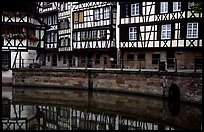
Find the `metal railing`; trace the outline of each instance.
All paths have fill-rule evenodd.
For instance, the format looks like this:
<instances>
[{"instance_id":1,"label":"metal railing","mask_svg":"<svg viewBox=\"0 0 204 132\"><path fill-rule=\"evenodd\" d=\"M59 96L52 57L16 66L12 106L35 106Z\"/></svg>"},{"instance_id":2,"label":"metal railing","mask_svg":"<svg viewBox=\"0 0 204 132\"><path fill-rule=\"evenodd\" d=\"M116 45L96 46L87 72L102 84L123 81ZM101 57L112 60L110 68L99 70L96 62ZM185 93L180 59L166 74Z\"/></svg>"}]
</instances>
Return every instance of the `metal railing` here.
<instances>
[{"instance_id":1,"label":"metal railing","mask_svg":"<svg viewBox=\"0 0 204 132\"><path fill-rule=\"evenodd\" d=\"M57 60L49 60L41 61L41 64L40 62L33 59L28 60L24 59L21 60L21 64L17 63L15 64L18 66L22 66L20 67L14 67L17 68L26 68L24 67L30 68L61 69L86 69L107 70L122 70L143 71L157 71L178 72L202 72L202 64L201 62L197 63L194 58L182 59L168 58L166 59L155 59L135 60L120 59L118 60L108 60L100 59L102 60L84 59L68 59L59 61Z\"/></svg>"}]
</instances>

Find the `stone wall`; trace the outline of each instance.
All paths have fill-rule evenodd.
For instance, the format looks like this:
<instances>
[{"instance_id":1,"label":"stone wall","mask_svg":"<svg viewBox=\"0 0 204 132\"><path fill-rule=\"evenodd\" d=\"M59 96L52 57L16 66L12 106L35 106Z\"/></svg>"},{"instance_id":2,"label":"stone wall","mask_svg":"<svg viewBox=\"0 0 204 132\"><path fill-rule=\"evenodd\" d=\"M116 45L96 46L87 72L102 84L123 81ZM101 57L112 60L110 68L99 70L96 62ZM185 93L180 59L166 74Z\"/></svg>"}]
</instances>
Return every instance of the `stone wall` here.
<instances>
[{"instance_id":1,"label":"stone wall","mask_svg":"<svg viewBox=\"0 0 204 132\"><path fill-rule=\"evenodd\" d=\"M156 72L120 71L86 70L73 70L69 69L65 70L55 69L50 70L40 69L26 69L22 70L13 70L13 84L16 86L31 86L54 87L59 87L79 89L99 90L106 91L114 91L121 92L134 93L154 96L161 97L168 97L169 87L174 83L179 87L181 100L186 101L197 103L202 103L202 74L196 73L178 73Z\"/></svg>"}]
</instances>

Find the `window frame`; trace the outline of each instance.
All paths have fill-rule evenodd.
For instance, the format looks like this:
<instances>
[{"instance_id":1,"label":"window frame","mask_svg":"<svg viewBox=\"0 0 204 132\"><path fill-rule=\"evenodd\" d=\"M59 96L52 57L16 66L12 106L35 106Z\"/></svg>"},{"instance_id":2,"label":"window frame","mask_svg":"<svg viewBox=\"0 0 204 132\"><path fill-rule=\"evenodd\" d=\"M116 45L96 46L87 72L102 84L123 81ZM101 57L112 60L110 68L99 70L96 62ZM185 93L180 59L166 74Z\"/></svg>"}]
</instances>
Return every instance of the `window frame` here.
<instances>
[{"instance_id":1,"label":"window frame","mask_svg":"<svg viewBox=\"0 0 204 132\"><path fill-rule=\"evenodd\" d=\"M173 2L173 12L181 11L181 2Z\"/></svg>"},{"instance_id":2,"label":"window frame","mask_svg":"<svg viewBox=\"0 0 204 132\"><path fill-rule=\"evenodd\" d=\"M171 39L171 31L172 33L171 28L171 24L164 24L166 25L161 25L161 39L163 40L167 39ZM170 25L170 29L168 29L169 27Z\"/></svg>"},{"instance_id":3,"label":"window frame","mask_svg":"<svg viewBox=\"0 0 204 132\"><path fill-rule=\"evenodd\" d=\"M160 13L168 13L168 2L161 2L160 5Z\"/></svg>"},{"instance_id":4,"label":"window frame","mask_svg":"<svg viewBox=\"0 0 204 132\"><path fill-rule=\"evenodd\" d=\"M194 38L198 38L198 25L199 27L198 22L191 22L189 23L187 23L187 31L186 38L190 39ZM196 27L194 28L193 24L196 24ZM191 24L192 27L191 27L188 26ZM194 34L194 31L196 31L196 34ZM189 28L190 28L192 29L189 30ZM188 32L190 31L191 33ZM196 29L195 30L195 28L196 28Z\"/></svg>"},{"instance_id":5,"label":"window frame","mask_svg":"<svg viewBox=\"0 0 204 132\"><path fill-rule=\"evenodd\" d=\"M133 3L135 4L131 4L131 16L138 16L140 12L140 8L139 10L140 6L139 8L140 4L138 3ZM134 10L134 14L133 12Z\"/></svg>"},{"instance_id":6,"label":"window frame","mask_svg":"<svg viewBox=\"0 0 204 132\"><path fill-rule=\"evenodd\" d=\"M104 19L109 19L110 17L110 7L104 7L103 9L104 13L103 11L104 15Z\"/></svg>"},{"instance_id":7,"label":"window frame","mask_svg":"<svg viewBox=\"0 0 204 132\"><path fill-rule=\"evenodd\" d=\"M98 9L94 9L94 19L95 21L100 20L100 8L96 8Z\"/></svg>"},{"instance_id":8,"label":"window frame","mask_svg":"<svg viewBox=\"0 0 204 132\"><path fill-rule=\"evenodd\" d=\"M131 41L138 40L137 36L138 30L137 32L137 27L129 27L129 40ZM131 30L132 28L132 32Z\"/></svg>"}]
</instances>

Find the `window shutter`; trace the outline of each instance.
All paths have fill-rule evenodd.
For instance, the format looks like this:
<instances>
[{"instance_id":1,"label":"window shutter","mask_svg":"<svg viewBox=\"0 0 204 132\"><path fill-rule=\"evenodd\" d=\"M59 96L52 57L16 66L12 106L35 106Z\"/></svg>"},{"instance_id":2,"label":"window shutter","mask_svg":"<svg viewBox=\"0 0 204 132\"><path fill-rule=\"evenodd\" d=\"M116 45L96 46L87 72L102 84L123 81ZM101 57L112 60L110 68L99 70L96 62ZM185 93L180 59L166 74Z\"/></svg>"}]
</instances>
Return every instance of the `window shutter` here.
<instances>
[{"instance_id":1,"label":"window shutter","mask_svg":"<svg viewBox=\"0 0 204 132\"><path fill-rule=\"evenodd\" d=\"M183 21L184 22L179 23L181 24L180 27L180 38L182 39L186 39L187 27L187 23Z\"/></svg>"},{"instance_id":2,"label":"window shutter","mask_svg":"<svg viewBox=\"0 0 204 132\"><path fill-rule=\"evenodd\" d=\"M155 14L160 14L160 2L155 2Z\"/></svg>"},{"instance_id":3,"label":"window shutter","mask_svg":"<svg viewBox=\"0 0 204 132\"><path fill-rule=\"evenodd\" d=\"M172 23L171 26L171 39L175 39L175 23Z\"/></svg>"},{"instance_id":4,"label":"window shutter","mask_svg":"<svg viewBox=\"0 0 204 132\"><path fill-rule=\"evenodd\" d=\"M159 23L157 26L157 40L161 40L161 25Z\"/></svg>"}]
</instances>

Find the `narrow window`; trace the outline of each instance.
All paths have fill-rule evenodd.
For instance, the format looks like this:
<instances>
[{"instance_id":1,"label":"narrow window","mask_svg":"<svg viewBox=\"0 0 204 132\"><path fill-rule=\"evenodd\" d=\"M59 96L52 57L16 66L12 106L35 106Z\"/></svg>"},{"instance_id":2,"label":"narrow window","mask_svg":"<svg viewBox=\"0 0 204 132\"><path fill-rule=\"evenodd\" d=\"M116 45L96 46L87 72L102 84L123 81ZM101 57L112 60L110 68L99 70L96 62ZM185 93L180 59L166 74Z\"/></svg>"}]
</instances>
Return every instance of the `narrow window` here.
<instances>
[{"instance_id":1,"label":"narrow window","mask_svg":"<svg viewBox=\"0 0 204 132\"><path fill-rule=\"evenodd\" d=\"M198 23L188 23L187 26L187 38L198 38Z\"/></svg>"},{"instance_id":2,"label":"narrow window","mask_svg":"<svg viewBox=\"0 0 204 132\"><path fill-rule=\"evenodd\" d=\"M160 7L160 13L168 13L168 2L161 2Z\"/></svg>"},{"instance_id":3,"label":"narrow window","mask_svg":"<svg viewBox=\"0 0 204 132\"><path fill-rule=\"evenodd\" d=\"M74 23L78 23L79 19L78 12L75 12L74 15Z\"/></svg>"},{"instance_id":4,"label":"narrow window","mask_svg":"<svg viewBox=\"0 0 204 132\"><path fill-rule=\"evenodd\" d=\"M86 32L84 31L82 32L81 33L80 38L81 40L85 40Z\"/></svg>"},{"instance_id":5,"label":"narrow window","mask_svg":"<svg viewBox=\"0 0 204 132\"><path fill-rule=\"evenodd\" d=\"M110 7L105 7L104 10L104 19L106 19L110 18Z\"/></svg>"},{"instance_id":6,"label":"narrow window","mask_svg":"<svg viewBox=\"0 0 204 132\"><path fill-rule=\"evenodd\" d=\"M181 11L181 2L173 2L173 9L174 13L176 11Z\"/></svg>"},{"instance_id":7,"label":"narrow window","mask_svg":"<svg viewBox=\"0 0 204 132\"><path fill-rule=\"evenodd\" d=\"M160 54L152 54L152 64L158 64L158 63L160 60Z\"/></svg>"},{"instance_id":8,"label":"narrow window","mask_svg":"<svg viewBox=\"0 0 204 132\"><path fill-rule=\"evenodd\" d=\"M92 32L92 37L93 39L97 39L97 31L95 30L93 31Z\"/></svg>"},{"instance_id":9,"label":"narrow window","mask_svg":"<svg viewBox=\"0 0 204 132\"><path fill-rule=\"evenodd\" d=\"M84 22L84 15L82 10L80 13L79 11L79 22Z\"/></svg>"},{"instance_id":10,"label":"narrow window","mask_svg":"<svg viewBox=\"0 0 204 132\"><path fill-rule=\"evenodd\" d=\"M100 9L95 9L94 12L94 20L100 20Z\"/></svg>"},{"instance_id":11,"label":"narrow window","mask_svg":"<svg viewBox=\"0 0 204 132\"><path fill-rule=\"evenodd\" d=\"M161 39L171 39L171 24L165 24L167 25L162 25L161 34Z\"/></svg>"},{"instance_id":12,"label":"narrow window","mask_svg":"<svg viewBox=\"0 0 204 132\"><path fill-rule=\"evenodd\" d=\"M139 15L139 3L134 3L136 4L131 4L131 16L135 16Z\"/></svg>"},{"instance_id":13,"label":"narrow window","mask_svg":"<svg viewBox=\"0 0 204 132\"><path fill-rule=\"evenodd\" d=\"M129 40L137 40L137 27L130 27L129 30Z\"/></svg>"},{"instance_id":14,"label":"narrow window","mask_svg":"<svg viewBox=\"0 0 204 132\"><path fill-rule=\"evenodd\" d=\"M100 37L101 39L105 39L106 35L106 32L108 31L104 30L100 30Z\"/></svg>"},{"instance_id":15,"label":"narrow window","mask_svg":"<svg viewBox=\"0 0 204 132\"><path fill-rule=\"evenodd\" d=\"M47 34L47 43L50 43L50 34Z\"/></svg>"},{"instance_id":16,"label":"narrow window","mask_svg":"<svg viewBox=\"0 0 204 132\"><path fill-rule=\"evenodd\" d=\"M134 61L134 54L127 54L127 61Z\"/></svg>"}]
</instances>

